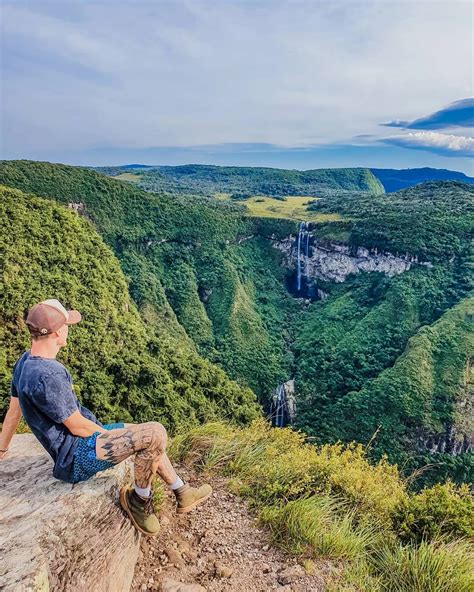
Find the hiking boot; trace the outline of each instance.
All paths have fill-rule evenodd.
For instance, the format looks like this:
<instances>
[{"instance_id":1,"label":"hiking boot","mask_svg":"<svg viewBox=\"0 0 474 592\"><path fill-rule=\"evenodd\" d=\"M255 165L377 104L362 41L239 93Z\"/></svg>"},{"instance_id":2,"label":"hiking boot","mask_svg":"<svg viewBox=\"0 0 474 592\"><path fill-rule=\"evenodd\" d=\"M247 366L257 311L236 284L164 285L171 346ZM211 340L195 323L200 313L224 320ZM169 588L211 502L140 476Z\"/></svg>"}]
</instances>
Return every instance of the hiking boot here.
<instances>
[{"instance_id":1,"label":"hiking boot","mask_svg":"<svg viewBox=\"0 0 474 592\"><path fill-rule=\"evenodd\" d=\"M212 493L212 487L206 483L198 488L191 487L187 482L184 485L174 491L177 502L177 513L180 514L189 512L210 497Z\"/></svg>"},{"instance_id":2,"label":"hiking boot","mask_svg":"<svg viewBox=\"0 0 474 592\"><path fill-rule=\"evenodd\" d=\"M152 496L146 500L141 498L132 487L127 486L123 486L120 491L120 504L130 518L133 524L138 531L147 536L154 536L159 533L160 527L159 519L154 512L153 505L153 500Z\"/></svg>"}]
</instances>

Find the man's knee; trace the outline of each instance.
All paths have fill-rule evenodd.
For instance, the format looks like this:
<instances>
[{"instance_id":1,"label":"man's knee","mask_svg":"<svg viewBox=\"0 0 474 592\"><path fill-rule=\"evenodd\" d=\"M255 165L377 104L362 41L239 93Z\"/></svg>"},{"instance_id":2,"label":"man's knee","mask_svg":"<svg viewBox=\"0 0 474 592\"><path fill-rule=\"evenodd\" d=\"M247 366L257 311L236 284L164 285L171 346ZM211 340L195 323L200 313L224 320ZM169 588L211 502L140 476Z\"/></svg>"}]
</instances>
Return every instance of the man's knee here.
<instances>
[{"instance_id":1,"label":"man's knee","mask_svg":"<svg viewBox=\"0 0 474 592\"><path fill-rule=\"evenodd\" d=\"M151 430L151 441L150 446L157 449L165 451L167 444L167 432L164 426L158 422L149 422L146 424Z\"/></svg>"}]
</instances>

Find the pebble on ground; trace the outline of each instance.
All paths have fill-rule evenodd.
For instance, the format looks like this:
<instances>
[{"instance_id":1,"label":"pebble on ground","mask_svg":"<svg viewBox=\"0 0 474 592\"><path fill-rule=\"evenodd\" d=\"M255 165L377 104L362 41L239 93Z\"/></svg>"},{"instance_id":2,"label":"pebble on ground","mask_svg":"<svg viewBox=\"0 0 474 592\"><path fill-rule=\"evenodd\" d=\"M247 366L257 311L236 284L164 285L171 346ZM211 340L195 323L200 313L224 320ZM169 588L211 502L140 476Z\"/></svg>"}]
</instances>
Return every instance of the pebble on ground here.
<instances>
[{"instance_id":1,"label":"pebble on ground","mask_svg":"<svg viewBox=\"0 0 474 592\"><path fill-rule=\"evenodd\" d=\"M282 592L323 592L326 587L324 582L331 569L330 564L322 562L317 564L310 574L291 556L272 546L268 530L260 525L243 500L228 491L225 480L212 478L214 492L210 499L189 514L177 515L174 510L173 495L168 492L160 517L162 529L155 538L142 537L139 556L130 592L264 592L275 590Z\"/></svg>"}]
</instances>

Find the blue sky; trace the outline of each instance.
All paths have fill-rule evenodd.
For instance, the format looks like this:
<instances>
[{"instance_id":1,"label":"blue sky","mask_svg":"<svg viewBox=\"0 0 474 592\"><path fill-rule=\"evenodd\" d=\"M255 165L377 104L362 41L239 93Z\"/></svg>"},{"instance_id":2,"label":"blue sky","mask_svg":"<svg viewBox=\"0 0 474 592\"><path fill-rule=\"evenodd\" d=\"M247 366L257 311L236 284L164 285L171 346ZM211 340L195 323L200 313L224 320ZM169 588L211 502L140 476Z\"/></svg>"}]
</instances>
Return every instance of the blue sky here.
<instances>
[{"instance_id":1,"label":"blue sky","mask_svg":"<svg viewBox=\"0 0 474 592\"><path fill-rule=\"evenodd\" d=\"M205 163L305 168L359 166L403 168L429 166L459 170L474 175L472 19L472 3L458 0L296 1L194 0L184 1L0 0L2 14L0 154L2 158L25 158L94 165L133 163L162 164Z\"/></svg>"}]
</instances>

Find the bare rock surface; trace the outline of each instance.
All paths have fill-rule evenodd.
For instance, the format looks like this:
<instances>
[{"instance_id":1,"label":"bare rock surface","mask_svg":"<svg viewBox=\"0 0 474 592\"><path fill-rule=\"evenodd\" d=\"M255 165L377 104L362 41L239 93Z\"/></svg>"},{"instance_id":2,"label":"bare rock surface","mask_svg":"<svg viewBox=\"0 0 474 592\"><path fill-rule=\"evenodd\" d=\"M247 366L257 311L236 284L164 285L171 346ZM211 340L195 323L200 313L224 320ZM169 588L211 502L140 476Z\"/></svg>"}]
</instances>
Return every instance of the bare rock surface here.
<instances>
[{"instance_id":1,"label":"bare rock surface","mask_svg":"<svg viewBox=\"0 0 474 592\"><path fill-rule=\"evenodd\" d=\"M214 492L211 498L191 513L183 515L176 515L172 494L167 494L160 518L162 529L157 537L143 539L132 585L132 592L224 592L266 592L272 590L299 592L323 592L325 588L324 580L331 570L331 565L324 563L317 564L311 575L307 574L297 560L272 546L269 531L260 525L243 500L229 492L225 480L212 477ZM201 476L198 482L204 482Z\"/></svg>"},{"instance_id":2,"label":"bare rock surface","mask_svg":"<svg viewBox=\"0 0 474 592\"><path fill-rule=\"evenodd\" d=\"M46 591L129 592L139 546L139 538L131 524L117 505L118 489L127 477L131 464L123 463L115 468L99 474L90 480L73 486L55 479L52 474L53 462L32 434L14 435L8 455L0 463L0 590L7 592Z\"/></svg>"},{"instance_id":3,"label":"bare rock surface","mask_svg":"<svg viewBox=\"0 0 474 592\"><path fill-rule=\"evenodd\" d=\"M349 275L364 272L380 272L390 277L400 274L408 270L414 265L432 266L431 262L419 262L417 258L409 254L394 254L387 252L379 252L362 247L353 248L341 243L320 240L312 232L308 232L309 240L307 249L301 248L299 256L304 277L310 280L320 280L339 283L345 281ZM285 266L291 269L295 269L298 262L298 242L295 237L291 236L283 240L272 241L272 246L284 253Z\"/></svg>"}]
</instances>

